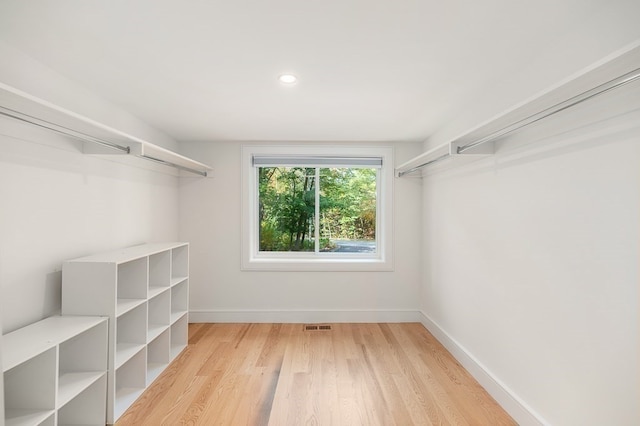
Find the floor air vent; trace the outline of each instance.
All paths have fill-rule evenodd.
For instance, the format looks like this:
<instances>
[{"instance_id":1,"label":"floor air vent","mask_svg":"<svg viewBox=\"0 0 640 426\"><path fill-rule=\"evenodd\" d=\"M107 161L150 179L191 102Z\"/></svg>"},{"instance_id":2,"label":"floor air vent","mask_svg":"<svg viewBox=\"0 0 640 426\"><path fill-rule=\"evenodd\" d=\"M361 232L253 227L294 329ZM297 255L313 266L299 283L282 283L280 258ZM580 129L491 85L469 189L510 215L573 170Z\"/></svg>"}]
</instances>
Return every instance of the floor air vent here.
<instances>
[{"instance_id":1,"label":"floor air vent","mask_svg":"<svg viewBox=\"0 0 640 426\"><path fill-rule=\"evenodd\" d=\"M304 328L305 331L318 331L323 330L323 331L327 330L331 330L331 325L323 325L313 324L311 325L305 325Z\"/></svg>"}]
</instances>

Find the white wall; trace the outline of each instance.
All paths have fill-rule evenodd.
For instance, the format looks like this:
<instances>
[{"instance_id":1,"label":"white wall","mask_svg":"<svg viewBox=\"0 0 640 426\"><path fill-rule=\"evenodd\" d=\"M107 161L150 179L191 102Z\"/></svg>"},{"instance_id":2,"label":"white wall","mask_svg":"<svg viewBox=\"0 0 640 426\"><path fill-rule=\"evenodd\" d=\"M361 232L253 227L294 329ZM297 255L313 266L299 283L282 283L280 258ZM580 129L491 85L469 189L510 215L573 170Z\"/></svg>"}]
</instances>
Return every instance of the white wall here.
<instances>
[{"instance_id":1,"label":"white wall","mask_svg":"<svg viewBox=\"0 0 640 426\"><path fill-rule=\"evenodd\" d=\"M640 425L638 369L638 269L640 230L640 81L548 119L499 143L496 156L430 174L424 178L423 201L424 242L423 247L424 283L422 301L425 322L474 370L482 369L516 397L542 421L555 425ZM528 416L517 418L523 424L536 423ZM518 406L505 399L503 405Z\"/></svg>"},{"instance_id":2,"label":"white wall","mask_svg":"<svg viewBox=\"0 0 640 426\"><path fill-rule=\"evenodd\" d=\"M176 240L178 235L178 178L148 169L83 155L79 143L50 132L0 117L0 294L3 334L58 312L61 301L61 265L64 260L147 241ZM138 136L172 148L175 142L136 119L4 44L0 44L0 81Z\"/></svg>"},{"instance_id":3,"label":"white wall","mask_svg":"<svg viewBox=\"0 0 640 426\"><path fill-rule=\"evenodd\" d=\"M197 321L369 321L418 320L420 281L420 192L421 184L418 179L395 180L395 272L267 272L241 271L241 176L241 143L194 143L183 143L182 152L213 166L215 175L209 179L180 179L180 239L191 242L190 289L191 319ZM400 163L419 153L421 144L396 144L395 149L396 162Z\"/></svg>"}]
</instances>

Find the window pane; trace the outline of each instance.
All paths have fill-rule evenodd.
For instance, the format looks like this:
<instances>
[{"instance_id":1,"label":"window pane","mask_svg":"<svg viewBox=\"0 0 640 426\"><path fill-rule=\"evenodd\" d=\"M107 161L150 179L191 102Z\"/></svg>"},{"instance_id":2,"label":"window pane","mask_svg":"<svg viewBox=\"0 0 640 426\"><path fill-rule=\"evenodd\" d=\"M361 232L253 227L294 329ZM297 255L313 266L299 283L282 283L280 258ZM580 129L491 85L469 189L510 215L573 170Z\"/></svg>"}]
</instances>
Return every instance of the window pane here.
<instances>
[{"instance_id":1,"label":"window pane","mask_svg":"<svg viewBox=\"0 0 640 426\"><path fill-rule=\"evenodd\" d=\"M377 170L372 168L320 168L320 251L329 252L376 253L376 194Z\"/></svg>"},{"instance_id":2,"label":"window pane","mask_svg":"<svg viewBox=\"0 0 640 426\"><path fill-rule=\"evenodd\" d=\"M314 231L315 211L315 168L287 167L259 167L259 174L259 251L285 252L294 251L315 251Z\"/></svg>"}]
</instances>

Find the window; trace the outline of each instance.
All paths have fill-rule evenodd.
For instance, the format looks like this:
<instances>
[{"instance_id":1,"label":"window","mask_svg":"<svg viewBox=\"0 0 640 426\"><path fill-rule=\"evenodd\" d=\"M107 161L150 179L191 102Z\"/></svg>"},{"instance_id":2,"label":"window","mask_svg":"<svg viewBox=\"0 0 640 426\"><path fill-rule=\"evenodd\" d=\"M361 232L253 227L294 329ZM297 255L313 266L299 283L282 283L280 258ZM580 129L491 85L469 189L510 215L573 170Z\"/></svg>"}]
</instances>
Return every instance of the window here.
<instances>
[{"instance_id":1,"label":"window","mask_svg":"<svg viewBox=\"0 0 640 426\"><path fill-rule=\"evenodd\" d=\"M253 147L243 147L243 236L244 241L243 268L263 270L388 270L392 268L391 258L392 154L391 148L299 147Z\"/></svg>"},{"instance_id":2,"label":"window","mask_svg":"<svg viewBox=\"0 0 640 426\"><path fill-rule=\"evenodd\" d=\"M282 166L258 166L258 194L259 252L292 252L375 253L377 249L376 242L376 229L377 169L372 167L322 167Z\"/></svg>"}]
</instances>

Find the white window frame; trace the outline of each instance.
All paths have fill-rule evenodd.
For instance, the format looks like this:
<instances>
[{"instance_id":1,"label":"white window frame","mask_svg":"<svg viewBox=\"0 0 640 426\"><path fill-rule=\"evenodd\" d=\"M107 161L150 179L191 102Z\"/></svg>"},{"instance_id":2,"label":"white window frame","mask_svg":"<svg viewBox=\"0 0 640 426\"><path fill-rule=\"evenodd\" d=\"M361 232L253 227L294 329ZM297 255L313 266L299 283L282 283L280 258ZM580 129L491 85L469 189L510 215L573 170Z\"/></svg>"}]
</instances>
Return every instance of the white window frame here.
<instances>
[{"instance_id":1,"label":"white window frame","mask_svg":"<svg viewBox=\"0 0 640 426\"><path fill-rule=\"evenodd\" d=\"M393 188L394 176L393 147L355 147L333 146L272 146L253 145L242 147L242 269L251 271L393 271ZM253 156L292 156L325 157L329 156L361 158L366 157L381 157L383 166L378 169L376 223L376 254L352 253L282 252L259 252L258 194L257 169L253 164Z\"/></svg>"}]
</instances>

